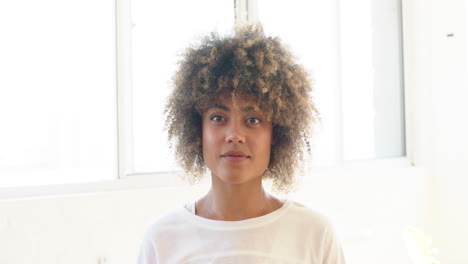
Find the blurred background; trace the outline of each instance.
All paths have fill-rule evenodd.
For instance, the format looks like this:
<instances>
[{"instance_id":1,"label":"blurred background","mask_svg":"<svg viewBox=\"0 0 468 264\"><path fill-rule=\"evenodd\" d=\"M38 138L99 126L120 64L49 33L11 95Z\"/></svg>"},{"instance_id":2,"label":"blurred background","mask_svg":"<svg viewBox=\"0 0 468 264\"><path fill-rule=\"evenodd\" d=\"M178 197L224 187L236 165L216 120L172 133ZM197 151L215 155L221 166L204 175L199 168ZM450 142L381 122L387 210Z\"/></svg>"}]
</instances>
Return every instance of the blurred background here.
<instances>
[{"instance_id":1,"label":"blurred background","mask_svg":"<svg viewBox=\"0 0 468 264\"><path fill-rule=\"evenodd\" d=\"M294 193L276 195L298 201L330 217L338 232L349 264L387 263L416 264L442 263L457 264L468 263L468 257L462 253L468 249L468 171L468 42L468 5L462 0L369 0L345 1L270 0L198 1L181 0L165 1L132 0L100 1L17 0L0 2L0 263L16 264L23 263L135 263L144 228L167 210L198 198L209 189L209 181L190 186L179 179L181 173L170 151L163 128L163 107L179 57L183 50L210 32L228 35L236 24L261 22L267 35L279 36L311 74L314 86L313 95L323 120L313 135L312 157Z\"/></svg>"}]
</instances>

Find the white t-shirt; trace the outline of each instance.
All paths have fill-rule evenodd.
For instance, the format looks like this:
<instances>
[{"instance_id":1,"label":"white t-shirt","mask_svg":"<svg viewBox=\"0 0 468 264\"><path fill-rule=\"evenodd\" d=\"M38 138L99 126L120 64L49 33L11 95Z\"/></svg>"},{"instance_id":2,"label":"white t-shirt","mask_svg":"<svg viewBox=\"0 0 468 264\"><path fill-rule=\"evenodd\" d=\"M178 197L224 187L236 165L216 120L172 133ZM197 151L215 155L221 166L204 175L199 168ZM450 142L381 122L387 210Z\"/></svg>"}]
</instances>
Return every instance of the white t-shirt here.
<instances>
[{"instance_id":1,"label":"white t-shirt","mask_svg":"<svg viewBox=\"0 0 468 264\"><path fill-rule=\"evenodd\" d=\"M326 217L298 203L286 200L282 207L268 214L259 217L238 221L223 221L213 220L197 216L194 212L194 203L176 209L162 216L149 226L145 232L138 258L138 264L180 264L203 264L207 263L240 264L261 263L276 264L283 263L338 264L344 264L345 260L341 246L332 226Z\"/></svg>"}]
</instances>

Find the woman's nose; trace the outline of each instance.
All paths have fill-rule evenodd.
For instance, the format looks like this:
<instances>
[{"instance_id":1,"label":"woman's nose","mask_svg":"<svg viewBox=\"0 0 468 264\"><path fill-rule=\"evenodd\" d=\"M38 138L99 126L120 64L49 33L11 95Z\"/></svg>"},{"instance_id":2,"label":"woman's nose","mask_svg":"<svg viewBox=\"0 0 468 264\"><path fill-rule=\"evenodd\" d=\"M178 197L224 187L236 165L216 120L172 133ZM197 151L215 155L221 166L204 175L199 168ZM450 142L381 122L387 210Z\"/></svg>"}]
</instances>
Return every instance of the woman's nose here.
<instances>
[{"instance_id":1,"label":"woman's nose","mask_svg":"<svg viewBox=\"0 0 468 264\"><path fill-rule=\"evenodd\" d=\"M245 143L245 139L246 139L244 132L243 126L241 124L237 124L231 123L228 128L226 132L226 142L229 143Z\"/></svg>"}]
</instances>

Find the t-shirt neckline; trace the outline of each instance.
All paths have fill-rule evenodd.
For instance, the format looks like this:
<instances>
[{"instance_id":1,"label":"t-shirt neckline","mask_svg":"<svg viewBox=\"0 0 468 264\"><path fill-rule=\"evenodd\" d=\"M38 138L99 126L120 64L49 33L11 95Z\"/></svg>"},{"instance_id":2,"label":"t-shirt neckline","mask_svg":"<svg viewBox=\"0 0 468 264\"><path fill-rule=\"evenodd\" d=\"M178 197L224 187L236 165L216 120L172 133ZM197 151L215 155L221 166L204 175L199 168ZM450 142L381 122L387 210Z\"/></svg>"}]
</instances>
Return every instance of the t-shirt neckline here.
<instances>
[{"instance_id":1,"label":"t-shirt neckline","mask_svg":"<svg viewBox=\"0 0 468 264\"><path fill-rule=\"evenodd\" d=\"M290 201L286 199L282 199L283 203L281 207L267 214L257 217L246 219L244 220L232 221L214 220L202 217L195 214L187 208L193 208L195 202L190 203L183 206L182 210L186 218L195 223L206 227L212 229L232 229L249 228L257 226L266 224L274 221L282 215L285 214L284 213L290 205Z\"/></svg>"}]
</instances>

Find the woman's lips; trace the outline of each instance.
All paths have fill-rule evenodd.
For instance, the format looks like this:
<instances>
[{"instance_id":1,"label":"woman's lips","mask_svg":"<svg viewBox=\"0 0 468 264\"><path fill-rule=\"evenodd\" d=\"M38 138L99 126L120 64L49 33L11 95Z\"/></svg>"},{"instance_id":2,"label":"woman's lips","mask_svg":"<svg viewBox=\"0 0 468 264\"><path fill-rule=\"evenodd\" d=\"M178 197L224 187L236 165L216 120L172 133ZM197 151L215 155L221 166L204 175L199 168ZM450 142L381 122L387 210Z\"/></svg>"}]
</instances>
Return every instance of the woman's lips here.
<instances>
[{"instance_id":1,"label":"woman's lips","mask_svg":"<svg viewBox=\"0 0 468 264\"><path fill-rule=\"evenodd\" d=\"M229 155L224 155L221 157L231 162L241 162L246 160L250 157L246 156Z\"/></svg>"}]
</instances>

